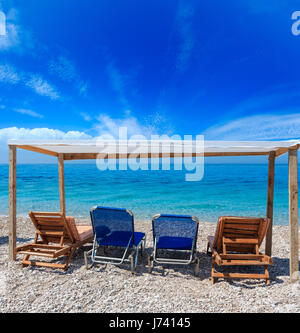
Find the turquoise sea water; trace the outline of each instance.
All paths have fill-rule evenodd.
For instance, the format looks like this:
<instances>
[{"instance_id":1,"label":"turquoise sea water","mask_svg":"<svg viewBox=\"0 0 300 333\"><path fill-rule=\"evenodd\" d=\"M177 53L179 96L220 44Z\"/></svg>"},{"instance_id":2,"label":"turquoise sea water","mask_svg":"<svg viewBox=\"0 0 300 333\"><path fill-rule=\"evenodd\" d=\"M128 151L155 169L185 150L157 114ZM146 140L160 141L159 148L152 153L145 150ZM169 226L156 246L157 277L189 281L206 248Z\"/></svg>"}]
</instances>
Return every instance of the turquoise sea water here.
<instances>
[{"instance_id":1,"label":"turquoise sea water","mask_svg":"<svg viewBox=\"0 0 300 333\"><path fill-rule=\"evenodd\" d=\"M68 215L88 217L90 208L96 205L100 205L127 208L133 211L136 218L149 218L158 213L173 213L195 215L202 221L208 221L215 222L220 215L265 216L266 212L268 166L263 164L206 164L204 178L199 182L185 182L185 171L130 171L99 171L95 164L65 164L66 203ZM17 214L24 215L31 210L39 210L54 211L59 209L58 178L57 164L36 165L18 165L17 174ZM276 167L274 214L274 224L288 225L288 166L279 164ZM8 165L0 165L0 215L8 215Z\"/></svg>"}]
</instances>

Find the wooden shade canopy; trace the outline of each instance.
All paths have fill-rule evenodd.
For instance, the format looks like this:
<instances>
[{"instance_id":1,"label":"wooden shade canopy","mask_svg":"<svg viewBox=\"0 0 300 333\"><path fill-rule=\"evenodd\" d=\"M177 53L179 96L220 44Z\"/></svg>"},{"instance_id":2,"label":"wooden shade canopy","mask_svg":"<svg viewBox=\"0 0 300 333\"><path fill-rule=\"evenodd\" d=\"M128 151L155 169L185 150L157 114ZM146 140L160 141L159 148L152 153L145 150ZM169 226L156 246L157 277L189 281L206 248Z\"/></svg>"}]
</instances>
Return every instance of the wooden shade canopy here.
<instances>
[{"instance_id":1,"label":"wooden shade canopy","mask_svg":"<svg viewBox=\"0 0 300 333\"><path fill-rule=\"evenodd\" d=\"M299 280L299 244L298 221L298 169L297 152L300 146L300 141L293 140L289 141L225 141L169 140L130 140L126 141L102 140L78 140L28 141L8 140L9 150L9 259L16 260L14 250L16 246L16 154L17 148L52 156L58 158L59 174L59 195L61 212L66 213L64 177L64 161L69 160L97 159L162 158L166 157L173 158L179 157L216 156L256 156L263 155L269 157L269 168L267 192L267 203L266 216L271 220L266 239L266 254L271 256L272 250L272 232L275 162L276 158L284 154L289 153L289 212L290 234L290 277L292 282Z\"/></svg>"}]
</instances>

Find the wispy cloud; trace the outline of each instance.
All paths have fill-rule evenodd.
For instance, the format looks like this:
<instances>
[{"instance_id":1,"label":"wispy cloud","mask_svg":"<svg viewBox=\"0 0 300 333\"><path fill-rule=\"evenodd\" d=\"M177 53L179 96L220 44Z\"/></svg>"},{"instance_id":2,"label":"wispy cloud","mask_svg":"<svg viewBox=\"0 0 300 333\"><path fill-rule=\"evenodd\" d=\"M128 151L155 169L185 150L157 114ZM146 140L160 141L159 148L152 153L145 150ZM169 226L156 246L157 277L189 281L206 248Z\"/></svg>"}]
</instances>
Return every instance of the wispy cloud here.
<instances>
[{"instance_id":1,"label":"wispy cloud","mask_svg":"<svg viewBox=\"0 0 300 333\"><path fill-rule=\"evenodd\" d=\"M112 118L108 115L104 114L100 114L97 119L99 123L95 126L98 131L99 135L111 135L117 139L119 134L119 129L122 127L127 129L128 136L137 135L146 135L146 136L151 134L151 129L147 127L141 125L137 119L132 116L124 118Z\"/></svg>"},{"instance_id":2,"label":"wispy cloud","mask_svg":"<svg viewBox=\"0 0 300 333\"><path fill-rule=\"evenodd\" d=\"M61 55L56 59L50 61L48 66L49 68L49 72L59 78L63 81L68 83L72 83L78 91L80 96L85 96L87 93L87 83L81 79L79 74L74 63L65 56Z\"/></svg>"},{"instance_id":3,"label":"wispy cloud","mask_svg":"<svg viewBox=\"0 0 300 333\"><path fill-rule=\"evenodd\" d=\"M26 115L33 117L39 118L43 118L44 116L32 110L28 109L17 108L19 109L14 109L15 112Z\"/></svg>"},{"instance_id":4,"label":"wispy cloud","mask_svg":"<svg viewBox=\"0 0 300 333\"><path fill-rule=\"evenodd\" d=\"M107 73L109 77L110 83L112 88L118 95L119 100L121 104L122 104L124 108L129 108L129 102L127 98L125 93L125 89L127 84L127 79L126 75L122 74L112 61L110 61L106 67Z\"/></svg>"},{"instance_id":5,"label":"wispy cloud","mask_svg":"<svg viewBox=\"0 0 300 333\"><path fill-rule=\"evenodd\" d=\"M292 139L296 139L300 138L300 114L299 111L297 113L281 114L264 114L241 118L224 123L209 128L203 133L206 139L217 140L271 140Z\"/></svg>"},{"instance_id":6,"label":"wispy cloud","mask_svg":"<svg viewBox=\"0 0 300 333\"><path fill-rule=\"evenodd\" d=\"M76 84L77 89L78 89L80 97L81 96L86 96L87 94L88 89L88 85L87 82L82 81L78 81Z\"/></svg>"},{"instance_id":7,"label":"wispy cloud","mask_svg":"<svg viewBox=\"0 0 300 333\"><path fill-rule=\"evenodd\" d=\"M64 56L60 56L55 60L51 60L49 63L49 69L50 73L56 74L58 77L67 82L72 82L77 76L75 67L73 63L65 57Z\"/></svg>"},{"instance_id":8,"label":"wispy cloud","mask_svg":"<svg viewBox=\"0 0 300 333\"><path fill-rule=\"evenodd\" d=\"M274 110L280 108L282 106L286 107L288 105L298 105L298 101L300 96L299 88L299 84L290 84L288 83L269 87L257 93L256 94L245 99L236 104L230 111L230 115L247 115L252 114L265 113L265 110Z\"/></svg>"},{"instance_id":9,"label":"wispy cloud","mask_svg":"<svg viewBox=\"0 0 300 333\"><path fill-rule=\"evenodd\" d=\"M27 86L37 93L37 94L48 97L53 100L59 99L60 96L59 93L54 86L49 83L45 80L39 75L37 74L32 74L30 78L25 84Z\"/></svg>"},{"instance_id":10,"label":"wispy cloud","mask_svg":"<svg viewBox=\"0 0 300 333\"><path fill-rule=\"evenodd\" d=\"M165 119L157 114L151 117L150 116L142 121L137 118L131 114L130 110L127 110L123 118L113 118L106 114L100 114L96 119L98 122L95 127L97 131L98 135L110 135L118 139L120 128L126 128L127 130L128 137L141 135L148 138L152 135L160 135L164 134L171 135L171 132L166 133L162 125Z\"/></svg>"},{"instance_id":11,"label":"wispy cloud","mask_svg":"<svg viewBox=\"0 0 300 333\"><path fill-rule=\"evenodd\" d=\"M179 1L177 10L176 15L176 28L178 32L180 41L179 44L179 49L177 54L176 67L180 72L184 72L188 66L189 61L195 44L194 36L192 28L192 24L194 13L194 9L190 3L183 1Z\"/></svg>"},{"instance_id":12,"label":"wispy cloud","mask_svg":"<svg viewBox=\"0 0 300 333\"><path fill-rule=\"evenodd\" d=\"M0 81L1 83L10 84L14 85L20 82L21 79L19 75L14 67L7 64L2 64L4 65L0 65Z\"/></svg>"},{"instance_id":13,"label":"wispy cloud","mask_svg":"<svg viewBox=\"0 0 300 333\"><path fill-rule=\"evenodd\" d=\"M38 74L27 73L22 71L17 71L16 68L8 64L0 64L0 83L4 84L15 85L19 84L29 88L39 95L48 97L53 100L59 99L60 95L56 87L51 84L40 75Z\"/></svg>"},{"instance_id":14,"label":"wispy cloud","mask_svg":"<svg viewBox=\"0 0 300 333\"><path fill-rule=\"evenodd\" d=\"M83 119L88 122L92 121L93 118L89 114L85 112L81 112L80 114Z\"/></svg>"}]
</instances>

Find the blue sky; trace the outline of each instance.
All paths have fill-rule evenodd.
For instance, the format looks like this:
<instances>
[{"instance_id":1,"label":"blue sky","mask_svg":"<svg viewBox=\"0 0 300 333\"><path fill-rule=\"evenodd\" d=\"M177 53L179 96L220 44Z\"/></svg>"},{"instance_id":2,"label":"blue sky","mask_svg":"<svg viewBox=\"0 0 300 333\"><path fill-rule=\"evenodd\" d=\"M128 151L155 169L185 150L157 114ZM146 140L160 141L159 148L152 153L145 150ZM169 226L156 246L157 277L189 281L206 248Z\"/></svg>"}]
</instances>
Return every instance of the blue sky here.
<instances>
[{"instance_id":1,"label":"blue sky","mask_svg":"<svg viewBox=\"0 0 300 333\"><path fill-rule=\"evenodd\" d=\"M243 140L271 140L300 138L300 57L300 36L292 35L292 13L300 8L299 1L262 0L258 1L218 0L187 1L163 0L140 1L52 0L0 0L0 10L6 15L6 36L0 36L0 146L0 164L7 161L6 139L10 138L25 139L88 139L106 133L115 134L119 126L127 126L130 134L166 134L191 135L204 134L206 139Z\"/></svg>"}]
</instances>

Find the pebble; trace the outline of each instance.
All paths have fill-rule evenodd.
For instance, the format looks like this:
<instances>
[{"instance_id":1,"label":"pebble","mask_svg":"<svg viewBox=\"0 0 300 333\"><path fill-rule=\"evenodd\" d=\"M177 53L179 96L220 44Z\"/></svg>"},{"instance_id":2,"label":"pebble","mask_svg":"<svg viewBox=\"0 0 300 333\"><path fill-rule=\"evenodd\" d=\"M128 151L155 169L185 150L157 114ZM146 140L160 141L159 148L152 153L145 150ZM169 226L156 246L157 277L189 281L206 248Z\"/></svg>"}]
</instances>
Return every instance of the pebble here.
<instances>
[{"instance_id":1,"label":"pebble","mask_svg":"<svg viewBox=\"0 0 300 333\"><path fill-rule=\"evenodd\" d=\"M82 251L72 258L70 266L67 272L46 268L21 268L22 255L18 257L16 262L8 262L7 254L8 250L7 236L8 234L7 217L0 217L0 272L5 278L5 290L0 295L0 312L101 312L157 312L162 313L183 312L271 312L275 313L288 312L300 312L300 285L289 283L289 243L287 226L275 226L273 233L273 254L274 264L270 270L271 283L268 287L263 280L220 280L212 286L209 279L210 273L211 258L206 255L206 236L214 233L216 224L200 222L197 248L201 257L201 269L198 277L193 277L193 269L185 266L166 266L163 271L161 267L155 266L152 274L147 273L147 256L140 258L136 276L131 275L128 266L98 265L87 271L84 266L84 260ZM31 241L34 235L34 229L29 219L25 218L18 218L17 229L17 237L22 241ZM148 230L147 235L147 254L151 252L152 245L151 228L151 221L135 221L136 231ZM87 223L88 219L79 222Z\"/></svg>"}]
</instances>

